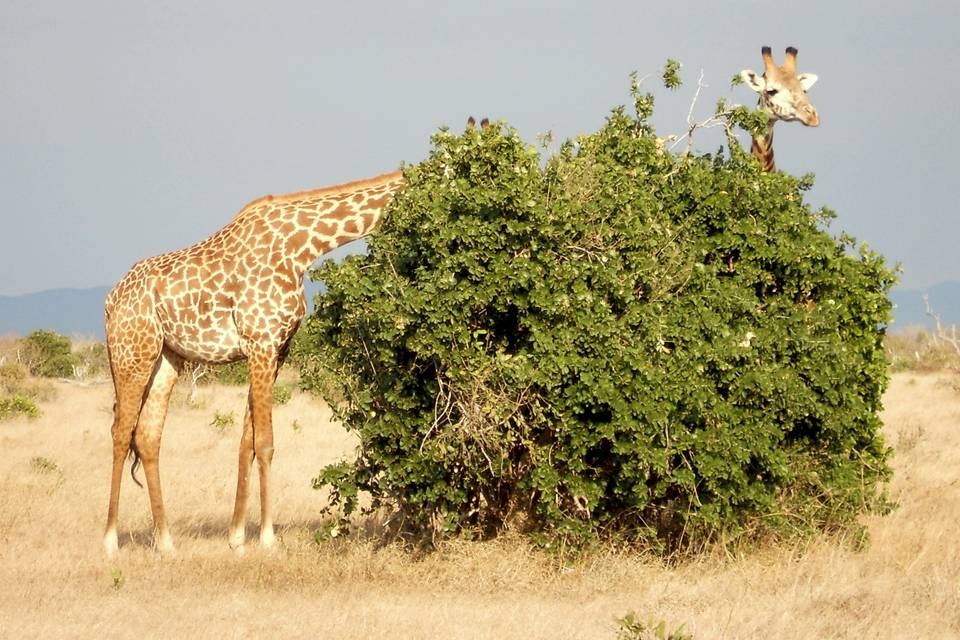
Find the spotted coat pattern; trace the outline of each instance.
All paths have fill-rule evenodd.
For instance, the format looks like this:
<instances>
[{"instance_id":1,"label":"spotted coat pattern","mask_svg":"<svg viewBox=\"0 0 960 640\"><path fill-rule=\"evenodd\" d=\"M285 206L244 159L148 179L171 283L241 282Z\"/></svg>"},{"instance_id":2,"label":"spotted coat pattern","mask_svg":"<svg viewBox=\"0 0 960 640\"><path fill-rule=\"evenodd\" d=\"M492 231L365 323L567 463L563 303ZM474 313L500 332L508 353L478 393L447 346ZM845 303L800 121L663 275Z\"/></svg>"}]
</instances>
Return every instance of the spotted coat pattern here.
<instances>
[{"instance_id":1,"label":"spotted coat pattern","mask_svg":"<svg viewBox=\"0 0 960 640\"><path fill-rule=\"evenodd\" d=\"M240 447L237 493L230 535L231 546L243 548L248 476L253 461L256 457L260 474L261 544L269 546L274 540L268 481L273 450L271 406L274 379L305 311L303 274L323 253L373 232L393 195L404 186L399 171L371 179L316 190L261 198L245 206L231 222L210 237L188 248L137 262L108 295L105 306L106 335L116 395L113 428L113 468L109 509L104 545L108 555L117 551L117 516L120 482L125 459L132 450L136 464L142 461L154 517L156 542L161 551L172 551L172 541L164 513L159 476L160 440L169 397L183 361L215 364L247 359L250 372L250 388Z\"/></svg>"}]
</instances>

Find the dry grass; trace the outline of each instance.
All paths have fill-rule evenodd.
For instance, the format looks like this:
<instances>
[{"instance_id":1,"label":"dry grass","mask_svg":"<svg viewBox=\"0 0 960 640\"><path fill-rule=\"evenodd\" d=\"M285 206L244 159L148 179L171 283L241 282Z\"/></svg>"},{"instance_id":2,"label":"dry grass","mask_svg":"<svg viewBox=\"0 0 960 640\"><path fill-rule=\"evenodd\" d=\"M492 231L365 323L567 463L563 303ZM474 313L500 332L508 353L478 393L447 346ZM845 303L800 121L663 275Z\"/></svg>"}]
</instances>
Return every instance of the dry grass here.
<instances>
[{"instance_id":1,"label":"dry grass","mask_svg":"<svg viewBox=\"0 0 960 640\"><path fill-rule=\"evenodd\" d=\"M898 447L891 493L901 506L890 515L867 520L871 543L864 552L836 540L814 540L802 548L767 548L739 558L709 557L670 568L650 558L615 553L596 555L565 567L514 538L490 543L455 543L422 558L392 546L377 548L369 542L335 540L318 546L313 539L324 497L308 487L319 466L350 451L353 439L331 422L325 406L300 394L276 410L276 485L278 530L283 536L282 549L271 554L255 550L238 559L226 547L226 530L232 504L239 424L221 432L209 425L216 412L242 414L243 388L202 387L197 405L174 402L165 432L163 470L167 505L179 551L175 559L159 559L150 548L150 518L146 494L126 478L121 501L121 554L114 562L101 556L100 539L108 497L110 384L83 388L59 382L57 400L44 404L41 420L0 423L0 637L234 638L323 636L329 638L614 638L616 618L631 610L675 627L682 623L697 638L960 638L960 561L955 534L960 517L960 391L948 374L901 374L896 376L885 400L889 444Z\"/></svg>"},{"instance_id":2,"label":"dry grass","mask_svg":"<svg viewBox=\"0 0 960 640\"><path fill-rule=\"evenodd\" d=\"M19 338L11 334L9 335L0 335L0 365L14 363L18 362L18 344Z\"/></svg>"},{"instance_id":3,"label":"dry grass","mask_svg":"<svg viewBox=\"0 0 960 640\"><path fill-rule=\"evenodd\" d=\"M956 325L936 332L922 327L907 328L895 333L885 335L885 349L893 371L933 372L947 370L960 371L960 345Z\"/></svg>"}]
</instances>

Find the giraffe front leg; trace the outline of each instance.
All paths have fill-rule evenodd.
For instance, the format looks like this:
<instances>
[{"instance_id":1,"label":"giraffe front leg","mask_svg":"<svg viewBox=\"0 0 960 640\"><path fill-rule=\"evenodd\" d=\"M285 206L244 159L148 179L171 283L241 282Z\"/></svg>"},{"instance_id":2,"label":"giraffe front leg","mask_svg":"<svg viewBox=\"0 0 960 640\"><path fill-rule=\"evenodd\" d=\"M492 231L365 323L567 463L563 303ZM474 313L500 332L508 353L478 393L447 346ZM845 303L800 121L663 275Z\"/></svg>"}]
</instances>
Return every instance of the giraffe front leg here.
<instances>
[{"instance_id":1,"label":"giraffe front leg","mask_svg":"<svg viewBox=\"0 0 960 640\"><path fill-rule=\"evenodd\" d=\"M230 526L229 541L230 547L240 554L244 552L246 520L246 510L249 491L249 476L254 456L253 439L252 395L248 390L248 399L239 451L237 487L234 511Z\"/></svg>"},{"instance_id":2,"label":"giraffe front leg","mask_svg":"<svg viewBox=\"0 0 960 640\"><path fill-rule=\"evenodd\" d=\"M258 465L260 492L260 543L263 548L271 548L275 542L271 494L271 468L274 450L272 419L273 388L278 366L277 356L264 358L257 362L250 361L250 401L253 420L253 435L254 455Z\"/></svg>"},{"instance_id":3,"label":"giraffe front leg","mask_svg":"<svg viewBox=\"0 0 960 640\"><path fill-rule=\"evenodd\" d=\"M248 356L249 381L248 402L239 452L237 490L234 512L230 528L229 545L239 553L243 553L245 542L246 509L249 492L249 476L253 460L257 459L260 485L261 519L260 544L265 547L271 547L275 541L270 494L270 470L273 454L272 407L272 390L278 366L278 358L274 350L252 352Z\"/></svg>"}]
</instances>

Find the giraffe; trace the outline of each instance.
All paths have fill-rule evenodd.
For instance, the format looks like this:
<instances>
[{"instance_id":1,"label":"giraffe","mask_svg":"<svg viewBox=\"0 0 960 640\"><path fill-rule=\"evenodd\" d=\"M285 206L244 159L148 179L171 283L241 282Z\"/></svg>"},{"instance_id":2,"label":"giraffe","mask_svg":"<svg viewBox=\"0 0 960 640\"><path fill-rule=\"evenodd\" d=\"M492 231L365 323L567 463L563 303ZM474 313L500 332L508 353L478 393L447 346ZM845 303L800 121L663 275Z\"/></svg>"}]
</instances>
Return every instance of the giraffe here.
<instances>
[{"instance_id":1,"label":"giraffe","mask_svg":"<svg viewBox=\"0 0 960 640\"><path fill-rule=\"evenodd\" d=\"M740 78L752 89L759 94L758 107L769 115L766 135L753 136L751 152L760 162L765 171L772 172L776 170L773 149L773 127L777 120L790 121L799 121L807 126L815 127L819 125L819 117L816 109L810 102L805 93L816 81L817 75L809 73L797 74L796 67L797 48L787 46L784 64L779 67L774 63L770 46L764 46L761 51L765 67L763 77L748 69L741 71Z\"/></svg>"},{"instance_id":2,"label":"giraffe","mask_svg":"<svg viewBox=\"0 0 960 640\"><path fill-rule=\"evenodd\" d=\"M273 457L272 388L305 311L303 275L320 255L373 231L390 199L405 185L401 172L393 172L369 179L308 191L259 198L242 208L232 221L208 238L188 248L144 260L134 265L105 298L106 339L116 397L112 427L113 459L109 507L103 543L108 557L118 550L117 519L121 478L128 453L134 456L131 476L142 462L154 521L154 544L162 554L175 549L164 510L159 473L160 441L170 395L183 361L217 364L246 359L249 366L249 390L240 447L235 505L229 529L230 546L242 553L244 545L249 476L254 458L258 463L261 513L260 545L268 548L275 542L270 495L271 462Z\"/></svg>"}]
</instances>

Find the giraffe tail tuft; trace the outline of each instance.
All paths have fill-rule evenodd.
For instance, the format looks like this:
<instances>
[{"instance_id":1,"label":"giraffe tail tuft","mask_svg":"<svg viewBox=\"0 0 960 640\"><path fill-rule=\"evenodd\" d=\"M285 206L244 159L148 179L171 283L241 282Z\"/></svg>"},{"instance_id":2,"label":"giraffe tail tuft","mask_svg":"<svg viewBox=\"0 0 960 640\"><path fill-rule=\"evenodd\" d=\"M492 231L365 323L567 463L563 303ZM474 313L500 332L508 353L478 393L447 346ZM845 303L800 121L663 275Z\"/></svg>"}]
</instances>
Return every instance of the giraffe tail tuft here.
<instances>
[{"instance_id":1,"label":"giraffe tail tuft","mask_svg":"<svg viewBox=\"0 0 960 640\"><path fill-rule=\"evenodd\" d=\"M130 447L128 455L133 457L133 461L130 472L132 480L142 489L143 485L139 480L136 473L141 464L141 457L135 443L134 439L131 439Z\"/></svg>"}]
</instances>

